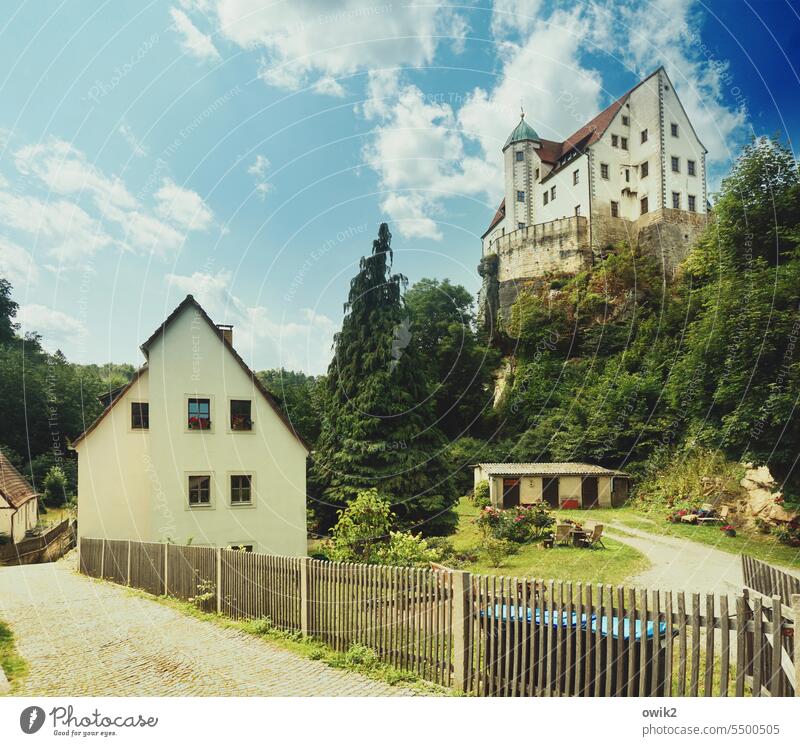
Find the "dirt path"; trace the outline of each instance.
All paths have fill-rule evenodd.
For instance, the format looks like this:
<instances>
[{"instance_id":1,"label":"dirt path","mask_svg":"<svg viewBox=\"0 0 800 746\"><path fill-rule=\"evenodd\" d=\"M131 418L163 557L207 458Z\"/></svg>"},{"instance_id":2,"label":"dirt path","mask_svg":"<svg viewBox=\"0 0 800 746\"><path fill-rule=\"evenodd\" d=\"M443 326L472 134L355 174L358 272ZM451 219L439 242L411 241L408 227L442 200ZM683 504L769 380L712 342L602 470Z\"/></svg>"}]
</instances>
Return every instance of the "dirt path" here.
<instances>
[{"instance_id":1,"label":"dirt path","mask_svg":"<svg viewBox=\"0 0 800 746\"><path fill-rule=\"evenodd\" d=\"M19 567L0 567L0 618L10 625L15 635L18 652L28 662L30 670L17 695L104 696L257 696L384 696L409 695L410 691L373 680L351 671L334 669L247 634L188 616L153 600L132 596L123 588L91 580L73 572L69 561Z\"/></svg>"},{"instance_id":2,"label":"dirt path","mask_svg":"<svg viewBox=\"0 0 800 746\"><path fill-rule=\"evenodd\" d=\"M652 564L649 569L631 578L630 583L635 586L692 593L705 593L728 594L741 593L743 582L740 556L722 551L706 545L679 538L652 534L639 529L613 523L606 526L609 535L616 540L629 545L644 554Z\"/></svg>"}]
</instances>

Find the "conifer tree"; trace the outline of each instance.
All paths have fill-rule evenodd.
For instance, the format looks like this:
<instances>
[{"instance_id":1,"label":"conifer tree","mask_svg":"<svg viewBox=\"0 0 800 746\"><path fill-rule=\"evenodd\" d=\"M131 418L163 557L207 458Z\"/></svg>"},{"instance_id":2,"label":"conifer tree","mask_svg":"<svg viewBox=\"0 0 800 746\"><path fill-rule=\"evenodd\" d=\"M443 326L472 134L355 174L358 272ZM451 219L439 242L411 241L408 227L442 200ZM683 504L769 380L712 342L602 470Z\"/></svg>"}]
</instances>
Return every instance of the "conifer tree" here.
<instances>
[{"instance_id":1,"label":"conifer tree","mask_svg":"<svg viewBox=\"0 0 800 746\"><path fill-rule=\"evenodd\" d=\"M341 330L334 339L335 352L327 376L322 430L315 455L314 478L322 498L316 511L329 519L361 490L373 488L390 498L392 509L401 525L430 533L442 532L453 520L451 509L456 498L445 455L446 441L437 427L433 402L418 346L412 343L414 332L402 296L407 281L403 275L392 273L391 235L386 224L381 225L370 255L362 258L358 274L352 280Z\"/></svg>"}]
</instances>

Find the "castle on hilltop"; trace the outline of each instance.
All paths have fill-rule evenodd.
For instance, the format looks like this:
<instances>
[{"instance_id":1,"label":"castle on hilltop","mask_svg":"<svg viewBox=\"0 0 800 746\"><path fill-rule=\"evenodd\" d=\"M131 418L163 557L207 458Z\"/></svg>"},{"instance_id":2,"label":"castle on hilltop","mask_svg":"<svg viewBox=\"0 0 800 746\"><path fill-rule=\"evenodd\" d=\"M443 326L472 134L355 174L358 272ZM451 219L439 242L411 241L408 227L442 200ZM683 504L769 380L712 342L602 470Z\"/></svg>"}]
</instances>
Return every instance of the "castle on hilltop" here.
<instances>
[{"instance_id":1,"label":"castle on hilltop","mask_svg":"<svg viewBox=\"0 0 800 746\"><path fill-rule=\"evenodd\" d=\"M482 239L480 311L485 322L495 325L498 313L505 319L520 290L580 272L620 240L638 245L658 258L666 274L670 277L707 221L706 150L698 138L664 68L659 68L561 143L542 139L525 118L525 112L503 146L505 173L504 198Z\"/></svg>"}]
</instances>

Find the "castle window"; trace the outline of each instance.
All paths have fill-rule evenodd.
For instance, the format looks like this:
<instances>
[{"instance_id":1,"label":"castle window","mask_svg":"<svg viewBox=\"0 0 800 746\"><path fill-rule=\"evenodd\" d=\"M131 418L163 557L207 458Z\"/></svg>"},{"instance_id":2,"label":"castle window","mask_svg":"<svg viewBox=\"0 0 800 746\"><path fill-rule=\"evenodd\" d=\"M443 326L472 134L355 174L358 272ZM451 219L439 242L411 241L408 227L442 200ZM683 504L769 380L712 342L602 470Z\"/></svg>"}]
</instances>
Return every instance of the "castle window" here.
<instances>
[{"instance_id":1,"label":"castle window","mask_svg":"<svg viewBox=\"0 0 800 746\"><path fill-rule=\"evenodd\" d=\"M556 187L554 184L551 188L550 193L550 198L551 200L555 200L556 196Z\"/></svg>"},{"instance_id":2,"label":"castle window","mask_svg":"<svg viewBox=\"0 0 800 746\"><path fill-rule=\"evenodd\" d=\"M678 157L672 155L671 160L671 168L672 172L679 173L680 169L680 161Z\"/></svg>"},{"instance_id":3,"label":"castle window","mask_svg":"<svg viewBox=\"0 0 800 746\"><path fill-rule=\"evenodd\" d=\"M648 211L648 199L647 197L643 197L640 201L640 210L642 215L646 214Z\"/></svg>"},{"instance_id":4,"label":"castle window","mask_svg":"<svg viewBox=\"0 0 800 746\"><path fill-rule=\"evenodd\" d=\"M611 201L611 216L614 217L619 217L619 203L615 201Z\"/></svg>"},{"instance_id":5,"label":"castle window","mask_svg":"<svg viewBox=\"0 0 800 746\"><path fill-rule=\"evenodd\" d=\"M525 223L521 222L518 222L518 229L522 229L525 227Z\"/></svg>"},{"instance_id":6,"label":"castle window","mask_svg":"<svg viewBox=\"0 0 800 746\"><path fill-rule=\"evenodd\" d=\"M581 212L580 211L580 205L576 205L578 206L575 206L575 216L580 216Z\"/></svg>"},{"instance_id":7,"label":"castle window","mask_svg":"<svg viewBox=\"0 0 800 746\"><path fill-rule=\"evenodd\" d=\"M538 168L535 171L535 178L538 182L540 172Z\"/></svg>"},{"instance_id":8,"label":"castle window","mask_svg":"<svg viewBox=\"0 0 800 746\"><path fill-rule=\"evenodd\" d=\"M693 160L687 160L687 171L689 176L696 176L696 162Z\"/></svg>"},{"instance_id":9,"label":"castle window","mask_svg":"<svg viewBox=\"0 0 800 746\"><path fill-rule=\"evenodd\" d=\"M688 208L690 212L696 212L696 197L693 195L688 195Z\"/></svg>"},{"instance_id":10,"label":"castle window","mask_svg":"<svg viewBox=\"0 0 800 746\"><path fill-rule=\"evenodd\" d=\"M622 122L623 126L629 126L629 117L626 115L622 115Z\"/></svg>"},{"instance_id":11,"label":"castle window","mask_svg":"<svg viewBox=\"0 0 800 746\"><path fill-rule=\"evenodd\" d=\"M543 194L543 205L547 205L549 201L549 194L546 190Z\"/></svg>"},{"instance_id":12,"label":"castle window","mask_svg":"<svg viewBox=\"0 0 800 746\"><path fill-rule=\"evenodd\" d=\"M575 170L573 173L573 185L577 185L579 182L579 170Z\"/></svg>"},{"instance_id":13,"label":"castle window","mask_svg":"<svg viewBox=\"0 0 800 746\"><path fill-rule=\"evenodd\" d=\"M678 125L675 123L671 123L671 135L674 137L678 137Z\"/></svg>"},{"instance_id":14,"label":"castle window","mask_svg":"<svg viewBox=\"0 0 800 746\"><path fill-rule=\"evenodd\" d=\"M630 182L630 169L626 168L625 171L625 180L626 182Z\"/></svg>"},{"instance_id":15,"label":"castle window","mask_svg":"<svg viewBox=\"0 0 800 746\"><path fill-rule=\"evenodd\" d=\"M680 192L672 192L672 205L673 209L680 209Z\"/></svg>"},{"instance_id":16,"label":"castle window","mask_svg":"<svg viewBox=\"0 0 800 746\"><path fill-rule=\"evenodd\" d=\"M611 141L612 147L618 147L618 139L619 139L617 135L612 135Z\"/></svg>"},{"instance_id":17,"label":"castle window","mask_svg":"<svg viewBox=\"0 0 800 746\"><path fill-rule=\"evenodd\" d=\"M649 172L649 162L646 161L641 164L640 171L640 176L643 178L648 176Z\"/></svg>"},{"instance_id":18,"label":"castle window","mask_svg":"<svg viewBox=\"0 0 800 746\"><path fill-rule=\"evenodd\" d=\"M628 140L626 137L622 137L621 140L621 148L625 150L628 150Z\"/></svg>"},{"instance_id":19,"label":"castle window","mask_svg":"<svg viewBox=\"0 0 800 746\"><path fill-rule=\"evenodd\" d=\"M524 191L517 191L517 201L520 202L524 202L525 198L525 194Z\"/></svg>"},{"instance_id":20,"label":"castle window","mask_svg":"<svg viewBox=\"0 0 800 746\"><path fill-rule=\"evenodd\" d=\"M609 178L609 168L608 164L602 163L600 165L601 174L601 178L608 180Z\"/></svg>"},{"instance_id":21,"label":"castle window","mask_svg":"<svg viewBox=\"0 0 800 746\"><path fill-rule=\"evenodd\" d=\"M517 151L515 152L516 162L520 162L524 160L524 152L522 151Z\"/></svg>"},{"instance_id":22,"label":"castle window","mask_svg":"<svg viewBox=\"0 0 800 746\"><path fill-rule=\"evenodd\" d=\"M641 131L640 135L641 139L641 143L643 143L647 142L648 138L648 131L649 130L645 129Z\"/></svg>"}]
</instances>

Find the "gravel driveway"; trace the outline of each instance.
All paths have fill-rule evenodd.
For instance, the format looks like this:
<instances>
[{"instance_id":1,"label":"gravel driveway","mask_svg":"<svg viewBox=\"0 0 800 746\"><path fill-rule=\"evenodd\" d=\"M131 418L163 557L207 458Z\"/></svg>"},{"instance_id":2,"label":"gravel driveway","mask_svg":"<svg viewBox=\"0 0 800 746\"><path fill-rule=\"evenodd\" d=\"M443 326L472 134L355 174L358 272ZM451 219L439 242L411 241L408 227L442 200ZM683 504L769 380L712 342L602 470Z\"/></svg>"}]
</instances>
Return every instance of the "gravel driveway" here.
<instances>
[{"instance_id":1,"label":"gravel driveway","mask_svg":"<svg viewBox=\"0 0 800 746\"><path fill-rule=\"evenodd\" d=\"M132 596L123 588L88 579L73 572L71 561L64 560L55 563L17 567L0 567L0 618L12 627L20 655L28 662L30 671L15 694L21 696L40 695L63 696L314 696L391 696L417 694L406 689L391 686L350 671L334 669L247 634L188 616L153 600Z\"/></svg>"}]
</instances>

